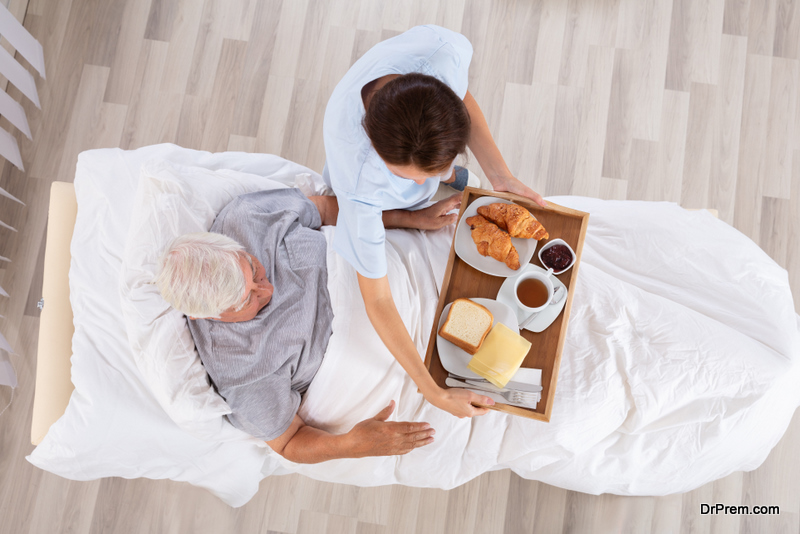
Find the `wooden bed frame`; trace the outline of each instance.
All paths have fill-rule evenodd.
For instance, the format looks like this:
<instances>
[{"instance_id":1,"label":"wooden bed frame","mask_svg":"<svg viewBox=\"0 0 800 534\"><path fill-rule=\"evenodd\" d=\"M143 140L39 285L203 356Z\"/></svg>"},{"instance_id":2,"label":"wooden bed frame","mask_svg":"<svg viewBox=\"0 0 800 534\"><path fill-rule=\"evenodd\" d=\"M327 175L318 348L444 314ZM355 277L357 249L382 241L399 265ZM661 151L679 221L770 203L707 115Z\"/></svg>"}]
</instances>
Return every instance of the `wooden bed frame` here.
<instances>
[{"instance_id":1,"label":"wooden bed frame","mask_svg":"<svg viewBox=\"0 0 800 534\"><path fill-rule=\"evenodd\" d=\"M71 380L72 337L74 333L73 316L69 298L69 271L71 258L70 247L77 214L77 203L73 183L53 182L51 188L45 251L41 307L34 402L31 430L31 444L38 445L47 433L52 424L64 414L74 387Z\"/></svg>"}]
</instances>

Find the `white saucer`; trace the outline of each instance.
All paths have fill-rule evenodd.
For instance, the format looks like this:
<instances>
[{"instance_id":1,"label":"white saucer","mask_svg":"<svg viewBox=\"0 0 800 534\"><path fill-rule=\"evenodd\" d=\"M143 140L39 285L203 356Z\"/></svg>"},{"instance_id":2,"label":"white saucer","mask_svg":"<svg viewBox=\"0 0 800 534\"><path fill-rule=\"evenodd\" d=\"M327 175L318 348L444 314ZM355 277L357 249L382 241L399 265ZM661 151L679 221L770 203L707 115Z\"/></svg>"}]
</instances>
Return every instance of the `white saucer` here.
<instances>
[{"instance_id":1,"label":"white saucer","mask_svg":"<svg viewBox=\"0 0 800 534\"><path fill-rule=\"evenodd\" d=\"M522 324L531 313L518 307L514 297L514 287L517 277L525 272L530 271L546 273L546 270L534 264L528 264L521 268L516 276L507 278L498 292L496 300L508 306L515 312L518 324ZM543 331L553 323L563 309L567 300L567 293L558 304L548 306L535 318L531 321L525 329L534 332L539 333ZM551 278L554 288L563 287L566 292L567 288L557 277L553 276Z\"/></svg>"},{"instance_id":2,"label":"white saucer","mask_svg":"<svg viewBox=\"0 0 800 534\"><path fill-rule=\"evenodd\" d=\"M513 202L490 196L485 196L477 199L468 206L462 216L457 226L454 244L455 252L461 259L474 268L480 271L494 276L505 277L515 276L521 272L522 268L515 271L503 263L489 256L482 256L478 251L472 237L470 226L466 223L466 219L477 214L477 209L482 206L497 203L514 204ZM524 265L529 263L538 245L538 241L534 239L511 238L512 243L518 252L520 264Z\"/></svg>"},{"instance_id":3,"label":"white saucer","mask_svg":"<svg viewBox=\"0 0 800 534\"><path fill-rule=\"evenodd\" d=\"M467 378L483 378L466 368L472 357L472 355L437 334L437 347L441 364L449 372ZM470 300L487 308L493 315L493 326L500 322L515 332L519 332L519 323L512 307L493 299L479 298L470 298ZM448 303L444 308L437 327L437 333L448 316L452 303Z\"/></svg>"}]
</instances>

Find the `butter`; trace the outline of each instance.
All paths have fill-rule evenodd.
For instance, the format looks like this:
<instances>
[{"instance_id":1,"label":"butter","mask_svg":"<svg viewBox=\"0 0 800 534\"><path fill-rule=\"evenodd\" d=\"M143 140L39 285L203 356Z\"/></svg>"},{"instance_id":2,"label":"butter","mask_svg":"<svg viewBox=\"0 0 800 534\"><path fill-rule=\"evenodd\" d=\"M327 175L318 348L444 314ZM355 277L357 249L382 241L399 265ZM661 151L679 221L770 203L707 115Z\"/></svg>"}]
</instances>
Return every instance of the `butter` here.
<instances>
[{"instance_id":1,"label":"butter","mask_svg":"<svg viewBox=\"0 0 800 534\"><path fill-rule=\"evenodd\" d=\"M472 358L467 368L500 388L504 388L519 368L530 349L531 343L503 324L498 322L488 334L481 347Z\"/></svg>"}]
</instances>

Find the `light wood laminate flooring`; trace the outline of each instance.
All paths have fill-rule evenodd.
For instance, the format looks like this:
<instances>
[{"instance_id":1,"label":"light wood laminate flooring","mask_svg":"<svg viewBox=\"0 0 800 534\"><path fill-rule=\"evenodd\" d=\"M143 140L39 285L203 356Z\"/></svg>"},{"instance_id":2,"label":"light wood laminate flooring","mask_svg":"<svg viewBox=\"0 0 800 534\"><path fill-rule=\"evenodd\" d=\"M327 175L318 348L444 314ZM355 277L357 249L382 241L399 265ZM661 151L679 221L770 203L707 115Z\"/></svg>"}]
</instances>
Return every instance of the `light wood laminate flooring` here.
<instances>
[{"instance_id":1,"label":"light wood laminate flooring","mask_svg":"<svg viewBox=\"0 0 800 534\"><path fill-rule=\"evenodd\" d=\"M491 472L451 491L402 487L361 488L318 482L296 475L264 479L256 497L242 509L231 509L203 490L170 481L109 479L75 483L38 470L23 459L33 449L29 442L44 237L50 181L72 181L78 152L101 147L134 148L163 141L210 151L240 150L275 153L321 171L325 159L321 129L326 98L349 66L374 44L420 23L436 23L466 34L475 48L469 83L513 172L540 193L678 202L686 208L717 208L720 218L750 237L788 271L796 296L800 288L800 2L793 0L28 0L24 24L44 46L49 78L38 80L42 110L24 101L34 141L18 136L27 173L3 164L0 185L27 205L0 197L0 219L17 228L16 234L0 227L0 254L14 261L0 264L0 283L12 296L0 299L0 328L18 352L11 357L21 380L13 405L0 419L0 533L147 533L262 532L380 534L397 533L742 533L800 533L800 421L797 417L764 464L753 472L735 473L686 494L657 497L592 496L522 479L509 471ZM700 515L701 502L734 505L779 505L780 516ZM0 388L0 407L8 402L9 388Z\"/></svg>"}]
</instances>

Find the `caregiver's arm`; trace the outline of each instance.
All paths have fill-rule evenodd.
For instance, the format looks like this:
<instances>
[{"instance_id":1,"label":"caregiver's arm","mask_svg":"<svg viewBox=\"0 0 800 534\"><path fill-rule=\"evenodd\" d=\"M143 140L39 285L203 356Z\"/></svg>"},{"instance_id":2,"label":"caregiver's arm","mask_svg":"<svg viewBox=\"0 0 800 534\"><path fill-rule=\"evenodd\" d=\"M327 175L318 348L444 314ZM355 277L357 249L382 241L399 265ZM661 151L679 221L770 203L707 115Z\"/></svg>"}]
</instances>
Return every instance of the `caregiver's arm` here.
<instances>
[{"instance_id":1,"label":"caregiver's arm","mask_svg":"<svg viewBox=\"0 0 800 534\"><path fill-rule=\"evenodd\" d=\"M385 229L398 228L410 228L424 230L436 230L456 222L457 214L449 214L449 212L460 207L461 201L461 194L456 194L441 200L426 208L412 211L408 210L391 210L383 212L382 218ZM323 225L335 225L338 217L338 202L336 196L312 196L308 198L315 204L320 214Z\"/></svg>"},{"instance_id":2,"label":"caregiver's arm","mask_svg":"<svg viewBox=\"0 0 800 534\"><path fill-rule=\"evenodd\" d=\"M300 416L295 415L290 427L280 437L267 442L271 449L294 463L316 463L339 458L358 458L370 456L386 456L406 454L415 448L433 443L434 430L426 423L398 422L386 422L393 411L396 403L392 402L374 417L358 423L349 433L341 435L334 435L313 427L306 425Z\"/></svg>"},{"instance_id":3,"label":"caregiver's arm","mask_svg":"<svg viewBox=\"0 0 800 534\"><path fill-rule=\"evenodd\" d=\"M496 191L506 191L518 194L529 198L541 206L546 206L544 199L537 193L514 177L509 169L492 136L485 118L478 104L468 90L463 101L470 116L471 130L468 146L475 156L490 182Z\"/></svg>"},{"instance_id":4,"label":"caregiver's arm","mask_svg":"<svg viewBox=\"0 0 800 534\"><path fill-rule=\"evenodd\" d=\"M367 278L358 273L359 285L369 319L382 341L419 388L425 398L433 405L458 417L471 417L488 413L488 408L479 408L471 404L493 405L494 401L488 397L460 388L443 389L436 384L428 372L398 312L392 297L387 276L376 279Z\"/></svg>"}]
</instances>

